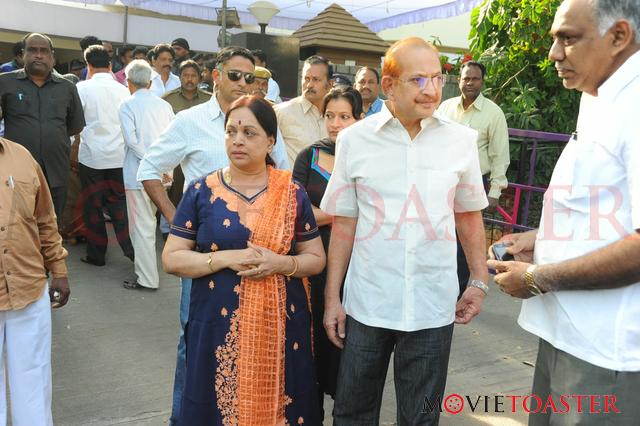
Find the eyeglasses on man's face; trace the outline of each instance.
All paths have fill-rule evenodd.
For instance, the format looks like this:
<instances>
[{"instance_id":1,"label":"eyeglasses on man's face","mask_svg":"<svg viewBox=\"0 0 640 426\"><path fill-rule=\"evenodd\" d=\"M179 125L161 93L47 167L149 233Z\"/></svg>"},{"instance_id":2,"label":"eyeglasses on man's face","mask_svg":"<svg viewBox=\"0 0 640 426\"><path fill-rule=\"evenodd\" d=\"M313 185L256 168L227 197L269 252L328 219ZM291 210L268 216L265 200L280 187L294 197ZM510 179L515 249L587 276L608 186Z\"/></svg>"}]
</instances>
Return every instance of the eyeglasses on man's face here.
<instances>
[{"instance_id":1,"label":"eyeglasses on man's face","mask_svg":"<svg viewBox=\"0 0 640 426\"><path fill-rule=\"evenodd\" d=\"M430 82L434 85L434 88L439 89L444 85L445 81L445 76L440 74L441 75L429 76L416 76L405 79L397 78L394 79L413 86L421 90L425 90Z\"/></svg>"},{"instance_id":2,"label":"eyeglasses on man's face","mask_svg":"<svg viewBox=\"0 0 640 426\"><path fill-rule=\"evenodd\" d=\"M255 74L250 72L244 72L237 70L226 70L218 69L222 73L226 73L229 79L234 82L238 81L244 77L245 82L248 84L253 84L255 80Z\"/></svg>"}]
</instances>

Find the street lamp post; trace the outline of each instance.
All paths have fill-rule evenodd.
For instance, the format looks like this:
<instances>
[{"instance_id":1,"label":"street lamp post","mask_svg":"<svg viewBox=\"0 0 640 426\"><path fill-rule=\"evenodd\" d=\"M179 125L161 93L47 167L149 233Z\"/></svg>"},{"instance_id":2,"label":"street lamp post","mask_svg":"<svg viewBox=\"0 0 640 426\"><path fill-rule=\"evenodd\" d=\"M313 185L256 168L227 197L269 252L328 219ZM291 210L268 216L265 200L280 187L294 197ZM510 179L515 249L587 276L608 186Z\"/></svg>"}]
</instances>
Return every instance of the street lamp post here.
<instances>
[{"instance_id":1,"label":"street lamp post","mask_svg":"<svg viewBox=\"0 0 640 426\"><path fill-rule=\"evenodd\" d=\"M274 4L267 1L260 0L255 2L247 8L256 19L259 25L261 30L261 34L266 34L266 28L269 22L272 18L275 15L280 11Z\"/></svg>"},{"instance_id":2,"label":"street lamp post","mask_svg":"<svg viewBox=\"0 0 640 426\"><path fill-rule=\"evenodd\" d=\"M224 0L222 2L222 28L221 30L223 35L222 40L221 46L219 47L224 48L226 45L226 31L227 25L226 18L227 2L228 1Z\"/></svg>"}]
</instances>

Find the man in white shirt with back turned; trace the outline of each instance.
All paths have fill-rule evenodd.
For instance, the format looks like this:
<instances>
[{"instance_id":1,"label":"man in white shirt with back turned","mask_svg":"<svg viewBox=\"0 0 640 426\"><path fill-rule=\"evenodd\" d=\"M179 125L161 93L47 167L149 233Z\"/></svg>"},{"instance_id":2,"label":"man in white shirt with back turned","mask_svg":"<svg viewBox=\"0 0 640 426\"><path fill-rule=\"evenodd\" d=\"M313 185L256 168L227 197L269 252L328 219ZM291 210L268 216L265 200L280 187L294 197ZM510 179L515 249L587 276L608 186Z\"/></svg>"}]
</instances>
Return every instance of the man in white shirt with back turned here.
<instances>
[{"instance_id":1,"label":"man in white shirt with back turned","mask_svg":"<svg viewBox=\"0 0 640 426\"><path fill-rule=\"evenodd\" d=\"M636 0L565 0L558 9L550 32L554 40L549 54L565 87L583 92L576 133L566 146L557 162L545 198L539 230L505 236L501 241L511 243L508 251L515 255L517 261L507 262L489 261L489 266L498 271L494 281L508 294L524 299L518 323L525 329L540 338L532 391L541 403L533 402L528 425L633 425L640 421L640 258L640 100L640 3ZM558 402L563 395L569 407L565 409ZM586 396L581 400L573 396Z\"/></svg>"},{"instance_id":2,"label":"man in white shirt with back turned","mask_svg":"<svg viewBox=\"0 0 640 426\"><path fill-rule=\"evenodd\" d=\"M485 262L485 239L481 210L487 206L476 146L477 131L432 115L441 100L443 78L437 49L422 39L412 37L395 43L386 53L382 72L382 87L388 99L379 112L342 131L338 137L335 166L320 208L335 217L329 249L324 325L330 341L343 348L333 413L335 425L378 425L382 393L390 357L393 352L397 402L397 425L436 425L439 419L439 410L424 410L425 400L442 402L454 323L468 323L479 313L487 290L487 270ZM459 291L456 270L456 228L471 270L471 283L456 304ZM348 265L343 297L344 308L340 300L341 285Z\"/></svg>"},{"instance_id":3,"label":"man in white shirt with back turned","mask_svg":"<svg viewBox=\"0 0 640 426\"><path fill-rule=\"evenodd\" d=\"M141 183L137 181L137 174L140 162L150 145L156 141L174 117L173 109L169 103L159 98L149 90L152 69L145 60L134 60L125 69L128 87L132 95L121 104L119 110L120 120L125 143L125 153L123 173L131 238L135 253L134 268L137 280L123 282L126 289L158 289L159 277L157 266L156 241L156 207L147 194Z\"/></svg>"},{"instance_id":4,"label":"man in white shirt with back turned","mask_svg":"<svg viewBox=\"0 0 640 426\"><path fill-rule=\"evenodd\" d=\"M80 134L81 138L78 157L82 190L85 198L83 214L87 232L87 246L86 257L82 258L83 262L97 266L104 266L108 240L103 210L107 209L118 241L126 257L133 261L134 253L129 234L122 170L124 158L124 142L121 130L118 109L122 101L129 97L129 91L114 79L111 73L111 64L109 55L103 46L95 45L87 48L84 52L89 78L77 85L87 125Z\"/></svg>"}]
</instances>

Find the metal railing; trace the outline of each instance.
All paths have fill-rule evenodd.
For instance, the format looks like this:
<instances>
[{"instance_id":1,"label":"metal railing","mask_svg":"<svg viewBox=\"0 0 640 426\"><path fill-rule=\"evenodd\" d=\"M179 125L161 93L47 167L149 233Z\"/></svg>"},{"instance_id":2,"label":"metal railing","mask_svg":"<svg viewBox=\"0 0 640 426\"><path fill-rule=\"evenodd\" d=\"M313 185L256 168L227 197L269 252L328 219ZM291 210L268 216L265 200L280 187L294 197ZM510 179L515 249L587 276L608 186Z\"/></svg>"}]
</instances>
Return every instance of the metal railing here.
<instances>
[{"instance_id":1,"label":"metal railing","mask_svg":"<svg viewBox=\"0 0 640 426\"><path fill-rule=\"evenodd\" d=\"M529 220L532 196L535 193L545 193L547 185L541 186L534 185L536 169L540 145L545 144L566 144L570 138L570 135L557 133L534 131L509 128L510 144L520 144L520 151L518 157L518 167L516 183L509 183L505 195L513 194L511 206L507 207L503 205L497 207L497 217L484 216L485 224L494 228L499 227L508 232L530 230Z\"/></svg>"}]
</instances>

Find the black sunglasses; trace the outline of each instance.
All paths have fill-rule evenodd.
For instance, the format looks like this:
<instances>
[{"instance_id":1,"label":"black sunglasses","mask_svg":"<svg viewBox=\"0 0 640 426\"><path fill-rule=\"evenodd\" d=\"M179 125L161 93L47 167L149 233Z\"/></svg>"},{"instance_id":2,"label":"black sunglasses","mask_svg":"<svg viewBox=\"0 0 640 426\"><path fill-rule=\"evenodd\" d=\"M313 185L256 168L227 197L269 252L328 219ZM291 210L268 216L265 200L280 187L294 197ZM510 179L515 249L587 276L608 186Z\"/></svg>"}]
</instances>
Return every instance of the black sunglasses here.
<instances>
[{"instance_id":1,"label":"black sunglasses","mask_svg":"<svg viewBox=\"0 0 640 426\"><path fill-rule=\"evenodd\" d=\"M245 81L248 84L253 84L255 80L255 76L254 73L238 71L239 70L229 70L225 71L220 69L219 71L223 73L226 73L228 77L231 81L239 81L243 76Z\"/></svg>"}]
</instances>

